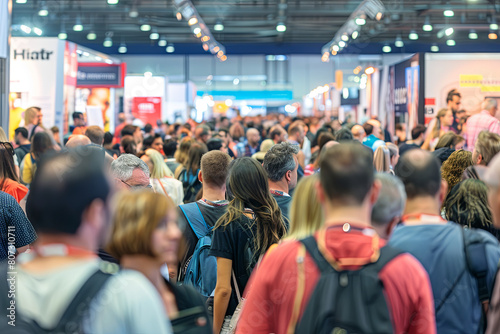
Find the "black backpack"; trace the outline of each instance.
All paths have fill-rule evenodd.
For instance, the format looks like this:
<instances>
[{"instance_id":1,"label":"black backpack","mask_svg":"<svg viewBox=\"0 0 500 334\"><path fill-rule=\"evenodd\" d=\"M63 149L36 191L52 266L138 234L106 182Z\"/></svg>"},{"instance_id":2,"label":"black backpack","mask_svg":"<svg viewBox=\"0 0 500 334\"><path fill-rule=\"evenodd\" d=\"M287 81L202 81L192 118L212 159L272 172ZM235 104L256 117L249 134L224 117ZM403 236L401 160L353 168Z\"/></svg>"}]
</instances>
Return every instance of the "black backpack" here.
<instances>
[{"instance_id":1,"label":"black backpack","mask_svg":"<svg viewBox=\"0 0 500 334\"><path fill-rule=\"evenodd\" d=\"M11 298L9 292L10 289L5 278L5 274L9 279L9 273L7 273L5 263L0 265L2 276L0 283L0 294L3 296L0 299L0 306L3 310L7 310L7 318L2 319L0 323L0 333L19 334L32 334L53 333L58 334L67 333L76 334L84 333L83 328L83 318L86 314L93 299L112 275L99 270L92 274L89 278L82 286L68 306L57 324L54 328L43 328L34 320L28 319L20 316L16 310L15 297ZM14 309L14 315L11 319L9 316L12 309ZM11 303L14 302L14 308Z\"/></svg>"},{"instance_id":2,"label":"black backpack","mask_svg":"<svg viewBox=\"0 0 500 334\"><path fill-rule=\"evenodd\" d=\"M378 334L393 333L391 317L385 297L383 285L378 276L381 269L390 261L403 252L387 246L380 249L380 256L377 262L368 264L356 271L336 271L319 251L315 238L311 236L301 241L305 246L308 252L313 258L321 273L319 280L309 300L302 317L296 328L296 333L311 333L320 334L341 333L345 334L352 333L361 333Z\"/></svg>"}]
</instances>

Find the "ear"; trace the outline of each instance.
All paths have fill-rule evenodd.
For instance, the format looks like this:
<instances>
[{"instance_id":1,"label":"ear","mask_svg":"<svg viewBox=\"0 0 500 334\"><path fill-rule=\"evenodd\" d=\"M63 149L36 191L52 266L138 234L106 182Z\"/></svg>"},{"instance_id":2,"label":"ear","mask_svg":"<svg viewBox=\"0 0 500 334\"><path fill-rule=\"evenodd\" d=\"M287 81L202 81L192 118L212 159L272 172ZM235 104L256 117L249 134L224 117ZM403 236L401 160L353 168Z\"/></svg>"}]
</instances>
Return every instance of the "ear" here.
<instances>
[{"instance_id":1,"label":"ear","mask_svg":"<svg viewBox=\"0 0 500 334\"><path fill-rule=\"evenodd\" d=\"M371 206L373 207L373 206L376 202L379 196L380 191L382 186L381 182L378 180L374 180L372 188L369 194L369 201Z\"/></svg>"},{"instance_id":2,"label":"ear","mask_svg":"<svg viewBox=\"0 0 500 334\"><path fill-rule=\"evenodd\" d=\"M321 185L320 180L316 181L315 186L317 197L320 203L322 204L326 203L327 200L326 195L322 186Z\"/></svg>"},{"instance_id":3,"label":"ear","mask_svg":"<svg viewBox=\"0 0 500 334\"><path fill-rule=\"evenodd\" d=\"M480 165L483 160L483 158L481 154L478 154L476 164L479 165Z\"/></svg>"},{"instance_id":4,"label":"ear","mask_svg":"<svg viewBox=\"0 0 500 334\"><path fill-rule=\"evenodd\" d=\"M444 201L446 197L448 189L448 185L447 181L442 179L441 181L441 185L440 190L438 195L439 195L439 202L441 205Z\"/></svg>"},{"instance_id":5,"label":"ear","mask_svg":"<svg viewBox=\"0 0 500 334\"><path fill-rule=\"evenodd\" d=\"M102 231L103 226L106 224L106 219L105 204L101 199L96 199L90 203L90 205L86 208L82 214L82 225L79 227L87 230L91 229L94 234L99 235Z\"/></svg>"},{"instance_id":6,"label":"ear","mask_svg":"<svg viewBox=\"0 0 500 334\"><path fill-rule=\"evenodd\" d=\"M291 180L291 175L292 171L289 170L289 172L288 170L285 174L285 179L287 182L288 184Z\"/></svg>"},{"instance_id":7,"label":"ear","mask_svg":"<svg viewBox=\"0 0 500 334\"><path fill-rule=\"evenodd\" d=\"M401 219L401 217L397 216L399 217L394 217L392 221L386 226L386 232L387 238L389 238L392 232L392 231L396 226Z\"/></svg>"},{"instance_id":8,"label":"ear","mask_svg":"<svg viewBox=\"0 0 500 334\"><path fill-rule=\"evenodd\" d=\"M200 170L198 173L198 179L202 184L203 182L202 171Z\"/></svg>"}]
</instances>

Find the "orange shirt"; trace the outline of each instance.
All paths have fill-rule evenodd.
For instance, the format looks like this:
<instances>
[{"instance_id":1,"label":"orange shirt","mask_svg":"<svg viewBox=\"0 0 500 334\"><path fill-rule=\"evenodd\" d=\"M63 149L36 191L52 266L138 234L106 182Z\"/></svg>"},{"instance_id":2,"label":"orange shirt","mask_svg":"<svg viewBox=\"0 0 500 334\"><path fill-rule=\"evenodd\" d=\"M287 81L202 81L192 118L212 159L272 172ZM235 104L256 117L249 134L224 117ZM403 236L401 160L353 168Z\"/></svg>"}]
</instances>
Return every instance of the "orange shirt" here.
<instances>
[{"instance_id":1,"label":"orange shirt","mask_svg":"<svg viewBox=\"0 0 500 334\"><path fill-rule=\"evenodd\" d=\"M85 126L78 126L80 127L75 127L72 134L75 135L85 135L85 133L87 129L87 127Z\"/></svg>"},{"instance_id":2,"label":"orange shirt","mask_svg":"<svg viewBox=\"0 0 500 334\"><path fill-rule=\"evenodd\" d=\"M303 270L298 270L297 256L299 251L304 251L299 241L290 241L280 245L272 252L265 256L259 268L253 274L245 305L237 329L237 334L248 333L272 333L283 334L293 332L320 277L320 272L310 255L306 254L303 264ZM428 275L420 263L412 256L408 254L402 254L390 261L379 273L379 277L383 284L390 313L392 317L394 333L423 333L432 334L436 333L433 296ZM349 258L361 261L368 261L374 253L372 245L373 236L354 229L347 233L338 228L326 230L326 251L337 260ZM297 318L297 322L291 321L295 303L296 293L298 289L303 292ZM354 270L358 268L352 265L341 269ZM386 241L380 240L380 246L384 245Z\"/></svg>"},{"instance_id":3,"label":"orange shirt","mask_svg":"<svg viewBox=\"0 0 500 334\"><path fill-rule=\"evenodd\" d=\"M28 188L25 186L17 182L10 179L5 179L4 182L3 187L1 190L7 193L15 198L18 203L25 197L28 192Z\"/></svg>"}]
</instances>

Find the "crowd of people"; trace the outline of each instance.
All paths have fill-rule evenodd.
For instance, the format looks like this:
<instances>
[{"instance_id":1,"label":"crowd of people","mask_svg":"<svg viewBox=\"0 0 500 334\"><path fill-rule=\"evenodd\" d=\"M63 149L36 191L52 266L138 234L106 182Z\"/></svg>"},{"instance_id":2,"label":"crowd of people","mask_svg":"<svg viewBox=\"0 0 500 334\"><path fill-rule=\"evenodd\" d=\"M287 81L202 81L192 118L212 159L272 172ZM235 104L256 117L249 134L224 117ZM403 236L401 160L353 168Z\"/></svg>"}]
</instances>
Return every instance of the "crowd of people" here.
<instances>
[{"instance_id":1,"label":"crowd of people","mask_svg":"<svg viewBox=\"0 0 500 334\"><path fill-rule=\"evenodd\" d=\"M496 279L500 257L500 127L495 99L485 99L480 113L468 116L459 110L461 95L453 89L447 97L448 104L429 124L407 129L405 124L397 124L393 137L375 117L361 124L342 123L335 119L273 115L250 117L220 118L200 124L193 123L135 126L121 113L114 135L96 126L86 126L84 114L73 113L74 125L67 136L60 137L58 131L43 127L41 108L33 107L25 110L25 126L15 130L14 143L0 130L0 254L2 275L0 304L4 312L0 331L118 333L497 333L500 325L500 279Z\"/></svg>"}]
</instances>

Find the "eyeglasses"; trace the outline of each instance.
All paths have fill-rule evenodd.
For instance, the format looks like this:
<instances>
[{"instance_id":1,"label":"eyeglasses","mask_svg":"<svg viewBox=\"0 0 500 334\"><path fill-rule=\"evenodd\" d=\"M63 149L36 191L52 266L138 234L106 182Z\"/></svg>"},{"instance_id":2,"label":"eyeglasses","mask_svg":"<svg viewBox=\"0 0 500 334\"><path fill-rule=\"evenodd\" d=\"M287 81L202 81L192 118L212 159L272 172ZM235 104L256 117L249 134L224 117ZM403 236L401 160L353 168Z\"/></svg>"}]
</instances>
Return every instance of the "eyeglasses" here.
<instances>
[{"instance_id":1,"label":"eyeglasses","mask_svg":"<svg viewBox=\"0 0 500 334\"><path fill-rule=\"evenodd\" d=\"M122 180L119 180L126 185L131 189L133 190L146 189L150 189L152 188L151 184L143 185L131 185L126 182Z\"/></svg>"},{"instance_id":2,"label":"eyeglasses","mask_svg":"<svg viewBox=\"0 0 500 334\"><path fill-rule=\"evenodd\" d=\"M11 143L9 142L0 142L0 144L2 144L9 153L13 156L15 155L15 152L13 147Z\"/></svg>"}]
</instances>

